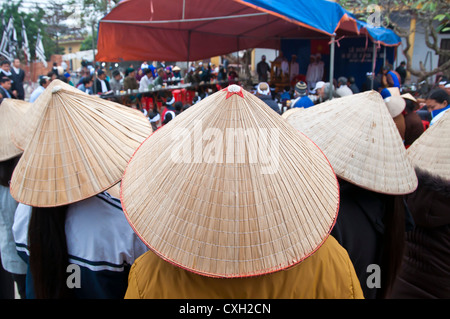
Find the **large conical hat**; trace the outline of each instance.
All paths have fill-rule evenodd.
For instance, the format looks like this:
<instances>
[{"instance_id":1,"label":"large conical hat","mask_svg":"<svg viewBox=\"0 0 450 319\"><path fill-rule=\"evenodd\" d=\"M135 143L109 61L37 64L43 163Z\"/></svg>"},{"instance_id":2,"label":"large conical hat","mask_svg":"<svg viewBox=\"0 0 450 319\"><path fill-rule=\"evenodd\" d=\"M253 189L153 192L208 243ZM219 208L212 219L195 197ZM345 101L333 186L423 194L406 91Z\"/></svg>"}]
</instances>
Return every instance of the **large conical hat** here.
<instances>
[{"instance_id":1,"label":"large conical hat","mask_svg":"<svg viewBox=\"0 0 450 319\"><path fill-rule=\"evenodd\" d=\"M16 127L18 122L25 120L26 114L30 107L31 103L20 100L5 98L2 102L0 106L0 161L4 161L15 157L21 154L22 150L16 147L16 145L14 144L11 136Z\"/></svg>"},{"instance_id":2,"label":"large conical hat","mask_svg":"<svg viewBox=\"0 0 450 319\"><path fill-rule=\"evenodd\" d=\"M369 91L328 101L289 116L287 121L299 130L311 138L323 151L330 161L337 175L343 179L362 187L376 192L388 194L407 194L415 190L417 186L417 177L409 159L398 130L380 94L374 91Z\"/></svg>"},{"instance_id":3,"label":"large conical hat","mask_svg":"<svg viewBox=\"0 0 450 319\"><path fill-rule=\"evenodd\" d=\"M11 194L18 201L31 206L45 207L69 204L92 196L108 188L119 181L130 158L142 141L151 134L151 126L147 119L139 112L118 104L106 101L100 98L90 96L61 81L55 80L51 84L33 104L33 109L40 110L30 115L29 127L33 127L28 138L22 131L19 139L26 145L23 154L14 171L11 182Z\"/></svg>"},{"instance_id":4,"label":"large conical hat","mask_svg":"<svg viewBox=\"0 0 450 319\"><path fill-rule=\"evenodd\" d=\"M332 228L338 209L339 197L337 179L327 159L316 145L281 118L260 99L236 85L231 85L194 105L149 137L138 149L130 161L122 178L121 193L122 206L130 223L141 238L154 252L167 261L190 271L211 277L245 277L273 272L295 265L309 256L324 242Z\"/></svg>"},{"instance_id":5,"label":"large conical hat","mask_svg":"<svg viewBox=\"0 0 450 319\"><path fill-rule=\"evenodd\" d=\"M300 111L305 108L292 108L287 110L282 114L282 118L286 119L292 114L296 112Z\"/></svg>"},{"instance_id":6,"label":"large conical hat","mask_svg":"<svg viewBox=\"0 0 450 319\"><path fill-rule=\"evenodd\" d=\"M414 167L416 167L426 171L434 175L450 181L450 111L447 111L441 118L432 125L408 148L407 153Z\"/></svg>"}]
</instances>

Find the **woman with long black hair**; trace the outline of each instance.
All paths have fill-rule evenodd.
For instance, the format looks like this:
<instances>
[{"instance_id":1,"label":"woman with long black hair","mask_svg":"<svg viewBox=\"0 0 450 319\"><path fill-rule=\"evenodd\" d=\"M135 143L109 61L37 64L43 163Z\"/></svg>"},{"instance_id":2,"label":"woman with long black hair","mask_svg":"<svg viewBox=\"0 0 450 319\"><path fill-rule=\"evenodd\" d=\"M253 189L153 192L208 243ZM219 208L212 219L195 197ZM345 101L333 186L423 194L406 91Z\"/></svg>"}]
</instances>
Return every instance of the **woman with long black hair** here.
<instances>
[{"instance_id":1,"label":"woman with long black hair","mask_svg":"<svg viewBox=\"0 0 450 319\"><path fill-rule=\"evenodd\" d=\"M410 227L412 221L404 202L403 195L413 192L417 186L417 177L411 164L407 159L405 147L395 124L381 95L373 90L344 97L326 102L293 114L287 118L288 122L308 136L321 148L329 160L339 179L341 201L336 222L331 234L347 251L352 261L363 290L365 298L370 299L388 297L400 266L403 255L405 230Z\"/></svg>"},{"instance_id":2,"label":"woman with long black hair","mask_svg":"<svg viewBox=\"0 0 450 319\"><path fill-rule=\"evenodd\" d=\"M13 230L18 252L28 264L26 291L28 298L112 298L116 299L123 298L126 290L129 269L134 260L148 249L136 235L124 216L119 199L114 187L120 180L127 162L137 147L151 132L150 124L142 113L124 106L88 95L56 79L41 95L21 128L16 131L14 138L18 144L26 146L21 159L18 163L11 180L11 194L20 203L17 207Z\"/></svg>"}]
</instances>

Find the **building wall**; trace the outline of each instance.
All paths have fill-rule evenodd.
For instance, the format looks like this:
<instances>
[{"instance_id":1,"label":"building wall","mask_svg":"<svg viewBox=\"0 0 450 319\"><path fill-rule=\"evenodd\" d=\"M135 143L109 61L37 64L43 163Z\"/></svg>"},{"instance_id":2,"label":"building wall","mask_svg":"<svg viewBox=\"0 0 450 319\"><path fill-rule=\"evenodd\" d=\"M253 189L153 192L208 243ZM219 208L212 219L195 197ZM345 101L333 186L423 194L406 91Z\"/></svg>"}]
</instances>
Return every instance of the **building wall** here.
<instances>
[{"instance_id":1,"label":"building wall","mask_svg":"<svg viewBox=\"0 0 450 319\"><path fill-rule=\"evenodd\" d=\"M439 56L431 49L427 47L425 39L425 33L424 29L421 25L417 24L414 29L414 25L415 24L411 25L411 19L403 19L396 22L402 27L405 28L412 28L412 30L415 30L414 36L414 40L412 66L415 69L420 69L420 62L424 63L426 70L431 70L437 67L439 62ZM397 67L402 61L406 61L406 57L403 53L403 50L406 46L406 39L402 39L402 45L398 47L397 54L397 58L393 67ZM442 39L450 39L450 34L439 34L438 37L439 40L438 43L440 45ZM407 83L417 83L417 77L411 75L407 81ZM429 79L430 84L436 79L433 77Z\"/></svg>"}]
</instances>

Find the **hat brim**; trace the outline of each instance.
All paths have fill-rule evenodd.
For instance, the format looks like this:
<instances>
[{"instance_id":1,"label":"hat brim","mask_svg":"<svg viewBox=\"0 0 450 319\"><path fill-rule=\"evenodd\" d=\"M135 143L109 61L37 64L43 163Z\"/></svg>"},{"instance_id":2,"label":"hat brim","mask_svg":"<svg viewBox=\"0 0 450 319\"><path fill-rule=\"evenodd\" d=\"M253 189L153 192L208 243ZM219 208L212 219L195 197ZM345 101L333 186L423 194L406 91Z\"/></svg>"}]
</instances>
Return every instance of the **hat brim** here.
<instances>
[{"instance_id":1,"label":"hat brim","mask_svg":"<svg viewBox=\"0 0 450 319\"><path fill-rule=\"evenodd\" d=\"M122 180L121 193L122 206L126 216L133 228L148 247L163 259L179 267L205 276L227 278L255 276L270 273L291 267L300 262L316 251L328 236L334 224L339 202L339 191L336 177L327 159L314 143L279 117L274 117L273 111L260 99L245 91L241 95L223 91L219 91L196 104L147 138L137 150L128 164ZM261 142L252 132L266 129L273 134L279 133L279 165L275 174L262 174L263 161L250 162L249 157L243 154L255 154ZM220 136L226 138L226 129L242 129L249 133L246 145L237 146L240 150L228 160L225 144L219 144ZM182 152L197 149L223 151L213 162L209 156L195 159L195 151L190 157L182 159ZM214 139L192 139L190 133L204 136L205 132L216 132ZM180 129L186 129L189 134L178 135ZM264 163L275 163L266 157ZM262 157L270 155L263 152ZM146 185L155 185L150 189Z\"/></svg>"}]
</instances>

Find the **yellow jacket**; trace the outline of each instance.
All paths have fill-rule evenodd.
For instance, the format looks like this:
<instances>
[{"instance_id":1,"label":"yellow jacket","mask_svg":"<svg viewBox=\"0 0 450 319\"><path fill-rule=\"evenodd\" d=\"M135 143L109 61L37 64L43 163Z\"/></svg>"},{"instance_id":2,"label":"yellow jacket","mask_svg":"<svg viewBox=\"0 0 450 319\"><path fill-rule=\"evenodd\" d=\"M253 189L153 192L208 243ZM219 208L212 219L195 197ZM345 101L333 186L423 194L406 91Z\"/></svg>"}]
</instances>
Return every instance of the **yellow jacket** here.
<instances>
[{"instance_id":1,"label":"yellow jacket","mask_svg":"<svg viewBox=\"0 0 450 319\"><path fill-rule=\"evenodd\" d=\"M353 266L347 252L333 237L329 237L315 253L299 264L287 270L280 271L266 275L243 278L224 279L201 276L168 263L150 251L138 258L132 266L128 281L128 289L125 296L126 299L218 299L273 299L277 298L286 299L296 298L311 299L330 299L334 298L343 299L363 299L363 293Z\"/></svg>"}]
</instances>

